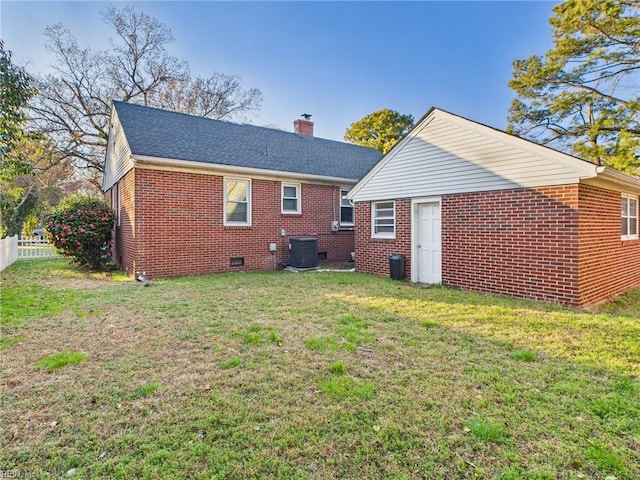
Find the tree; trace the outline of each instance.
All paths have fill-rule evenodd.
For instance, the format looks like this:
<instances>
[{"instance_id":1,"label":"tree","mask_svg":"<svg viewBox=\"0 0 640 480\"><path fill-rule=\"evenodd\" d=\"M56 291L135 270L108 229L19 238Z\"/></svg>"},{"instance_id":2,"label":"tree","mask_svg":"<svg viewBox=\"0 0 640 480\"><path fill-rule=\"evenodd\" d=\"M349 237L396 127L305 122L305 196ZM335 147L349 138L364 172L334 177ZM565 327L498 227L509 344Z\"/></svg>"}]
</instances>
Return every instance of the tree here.
<instances>
[{"instance_id":1,"label":"tree","mask_svg":"<svg viewBox=\"0 0 640 480\"><path fill-rule=\"evenodd\" d=\"M216 119L231 118L252 111L261 102L260 93L257 89L243 90L240 85L240 78L236 76L223 74L216 72L207 79L199 78L193 79L189 76L182 79L177 79L169 82L156 92L152 103L161 108Z\"/></svg>"},{"instance_id":2,"label":"tree","mask_svg":"<svg viewBox=\"0 0 640 480\"><path fill-rule=\"evenodd\" d=\"M40 227L43 219L41 214L58 203L64 192L64 186L74 173L73 167L68 159L64 159L51 142L41 135L31 132L23 136L17 144L6 154L5 158L14 159L13 163L19 162L23 165L21 173L13 172L9 179L4 177L0 180L0 208L2 212L2 219L0 230L9 236L22 233L26 218L33 216L40 217L40 221L36 220Z\"/></svg>"},{"instance_id":3,"label":"tree","mask_svg":"<svg viewBox=\"0 0 640 480\"><path fill-rule=\"evenodd\" d=\"M543 56L534 56L514 62L513 78L508 85L518 94L509 109L509 131L546 145L574 153L595 163L607 165L629 173L640 174L640 41L640 2L636 0L568 0L553 9L554 15L551 20L554 47Z\"/></svg>"},{"instance_id":4,"label":"tree","mask_svg":"<svg viewBox=\"0 0 640 480\"><path fill-rule=\"evenodd\" d=\"M0 172L0 179L9 181L13 176L25 173L28 169L19 158L9 158L7 154L26 134L24 129L26 121L25 109L29 100L35 93L30 77L26 72L23 67L16 65L12 62L12 52L5 49L4 41L0 40L0 74L1 78L0 89L0 153L1 157Z\"/></svg>"},{"instance_id":5,"label":"tree","mask_svg":"<svg viewBox=\"0 0 640 480\"><path fill-rule=\"evenodd\" d=\"M169 55L167 47L173 40L171 30L156 19L129 6L118 8L110 6L102 14L104 22L113 28L115 35L109 51L100 51L81 47L68 28L61 24L49 26L45 32L47 49L56 55L54 73L41 77L38 82L39 93L32 103L32 119L37 128L51 138L66 156L73 159L76 166L90 171L94 176L94 183L99 184L104 167L104 159L109 126L111 100L117 100L170 109L217 119L232 118L259 109L262 100L260 91L256 89L242 90L238 77L217 73L206 79L190 76L187 62Z\"/></svg>"},{"instance_id":6,"label":"tree","mask_svg":"<svg viewBox=\"0 0 640 480\"><path fill-rule=\"evenodd\" d=\"M345 133L344 140L359 145L373 148L378 150L385 154L401 139L407 134L413 125L414 118L410 115L402 115L396 111L385 108L374 112L351 124Z\"/></svg>"},{"instance_id":7,"label":"tree","mask_svg":"<svg viewBox=\"0 0 640 480\"><path fill-rule=\"evenodd\" d=\"M25 219L40 207L49 205L57 200L61 183L68 179L73 172L72 166L56 151L52 143L40 134L26 131L27 117L25 111L29 100L36 92L32 85L33 80L23 68L12 63L11 52L4 49L4 44L0 39L0 70L2 75L1 96L0 135L2 139L0 146L1 159L0 164L0 234L11 236L21 233Z\"/></svg>"},{"instance_id":8,"label":"tree","mask_svg":"<svg viewBox=\"0 0 640 480\"><path fill-rule=\"evenodd\" d=\"M25 194L25 188L21 186L19 180L23 177L32 175L32 168L23 153L17 147L29 136L24 129L26 122L25 108L29 100L35 93L29 76L21 66L15 65L12 61L12 53L5 49L4 41L0 40L0 73L1 77L0 92L0 203L1 222L0 227L0 234L12 236L21 230L22 221L33 206L29 193Z\"/></svg>"},{"instance_id":9,"label":"tree","mask_svg":"<svg viewBox=\"0 0 640 480\"><path fill-rule=\"evenodd\" d=\"M0 72L2 76L0 102L1 107L0 118L0 189L0 234L11 236L21 233L25 219L40 207L46 207L56 202L60 195L60 187L73 173L72 166L55 149L53 144L39 133L26 131L27 119L26 110L28 101L36 94L31 76L20 66L13 64L11 51L5 50L4 44L0 39Z\"/></svg>"}]
</instances>

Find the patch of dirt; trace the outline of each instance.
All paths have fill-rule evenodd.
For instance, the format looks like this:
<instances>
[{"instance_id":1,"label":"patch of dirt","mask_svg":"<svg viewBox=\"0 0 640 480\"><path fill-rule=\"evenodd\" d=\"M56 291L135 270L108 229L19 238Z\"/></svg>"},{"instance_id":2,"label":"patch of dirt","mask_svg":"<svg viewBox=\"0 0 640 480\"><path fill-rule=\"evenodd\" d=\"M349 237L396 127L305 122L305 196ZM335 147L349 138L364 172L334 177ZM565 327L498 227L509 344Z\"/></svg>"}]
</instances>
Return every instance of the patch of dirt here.
<instances>
[{"instance_id":1,"label":"patch of dirt","mask_svg":"<svg viewBox=\"0 0 640 480\"><path fill-rule=\"evenodd\" d=\"M57 289L62 289L64 288L78 290L94 290L103 288L114 285L108 279L103 280L99 280L88 278L75 278L53 277L55 278L50 278L43 282L46 287Z\"/></svg>"}]
</instances>

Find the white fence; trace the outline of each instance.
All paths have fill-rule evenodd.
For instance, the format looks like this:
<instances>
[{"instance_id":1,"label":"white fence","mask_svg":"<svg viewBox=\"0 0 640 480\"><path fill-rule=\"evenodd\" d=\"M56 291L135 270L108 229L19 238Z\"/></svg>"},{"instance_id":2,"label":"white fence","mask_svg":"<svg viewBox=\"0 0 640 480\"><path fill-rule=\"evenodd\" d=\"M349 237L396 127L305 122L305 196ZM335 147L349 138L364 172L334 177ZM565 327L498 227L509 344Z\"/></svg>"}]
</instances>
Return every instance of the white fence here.
<instances>
[{"instance_id":1,"label":"white fence","mask_svg":"<svg viewBox=\"0 0 640 480\"><path fill-rule=\"evenodd\" d=\"M55 251L53 245L49 243L47 239L41 236L36 236L34 237L20 237L18 240L18 259L52 258L59 256Z\"/></svg>"},{"instance_id":2,"label":"white fence","mask_svg":"<svg viewBox=\"0 0 640 480\"><path fill-rule=\"evenodd\" d=\"M54 258L59 256L55 251L54 247L50 244L46 238L40 236L32 237L19 237L17 236L5 238L0 241L0 272L19 259L35 259Z\"/></svg>"},{"instance_id":3,"label":"white fence","mask_svg":"<svg viewBox=\"0 0 640 480\"><path fill-rule=\"evenodd\" d=\"M18 236L16 235L12 237L7 237L0 240L0 271L2 271L10 265L14 263L18 258Z\"/></svg>"}]
</instances>

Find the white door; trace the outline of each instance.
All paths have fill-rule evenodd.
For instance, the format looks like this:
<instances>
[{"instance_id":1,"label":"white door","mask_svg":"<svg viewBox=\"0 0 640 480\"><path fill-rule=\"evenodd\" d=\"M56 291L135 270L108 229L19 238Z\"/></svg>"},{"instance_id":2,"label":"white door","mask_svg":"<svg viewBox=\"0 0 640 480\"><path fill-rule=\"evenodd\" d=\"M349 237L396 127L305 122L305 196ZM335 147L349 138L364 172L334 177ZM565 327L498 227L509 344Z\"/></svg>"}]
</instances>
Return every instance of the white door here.
<instances>
[{"instance_id":1,"label":"white door","mask_svg":"<svg viewBox=\"0 0 640 480\"><path fill-rule=\"evenodd\" d=\"M418 270L418 282L423 283L441 283L441 211L439 202L431 202L427 203L419 203L417 215L417 234L416 238L417 242Z\"/></svg>"}]
</instances>

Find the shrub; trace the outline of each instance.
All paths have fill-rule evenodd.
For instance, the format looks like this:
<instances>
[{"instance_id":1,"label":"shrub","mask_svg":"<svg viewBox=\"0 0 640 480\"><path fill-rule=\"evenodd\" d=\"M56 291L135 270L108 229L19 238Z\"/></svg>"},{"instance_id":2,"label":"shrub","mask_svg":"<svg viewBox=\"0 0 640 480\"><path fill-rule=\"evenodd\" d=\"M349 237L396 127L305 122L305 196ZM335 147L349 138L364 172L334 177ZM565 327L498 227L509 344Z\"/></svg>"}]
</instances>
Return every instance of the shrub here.
<instances>
[{"instance_id":1,"label":"shrub","mask_svg":"<svg viewBox=\"0 0 640 480\"><path fill-rule=\"evenodd\" d=\"M63 254L72 257L78 265L98 270L103 269L109 261L109 254L111 243L111 237L114 224L115 214L104 201L81 195L74 195L63 200L58 208L48 216L46 228L52 244Z\"/></svg>"}]
</instances>

